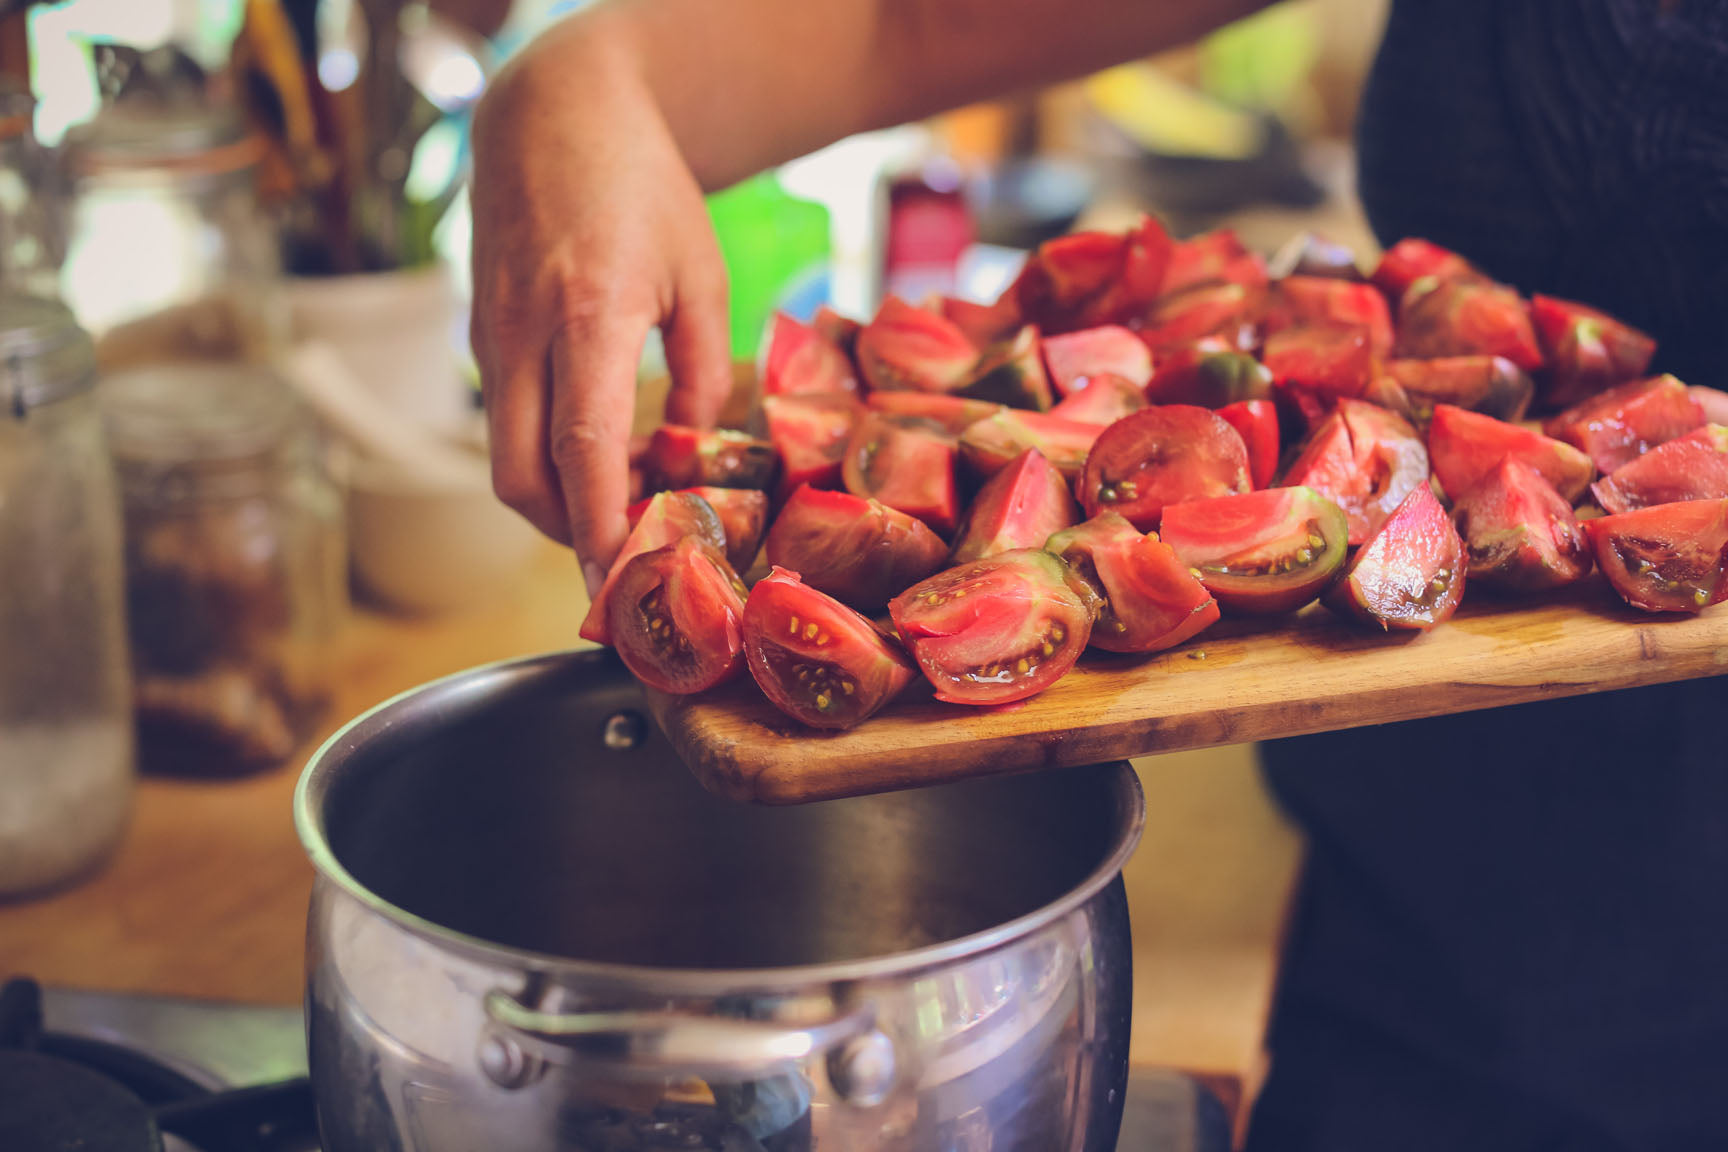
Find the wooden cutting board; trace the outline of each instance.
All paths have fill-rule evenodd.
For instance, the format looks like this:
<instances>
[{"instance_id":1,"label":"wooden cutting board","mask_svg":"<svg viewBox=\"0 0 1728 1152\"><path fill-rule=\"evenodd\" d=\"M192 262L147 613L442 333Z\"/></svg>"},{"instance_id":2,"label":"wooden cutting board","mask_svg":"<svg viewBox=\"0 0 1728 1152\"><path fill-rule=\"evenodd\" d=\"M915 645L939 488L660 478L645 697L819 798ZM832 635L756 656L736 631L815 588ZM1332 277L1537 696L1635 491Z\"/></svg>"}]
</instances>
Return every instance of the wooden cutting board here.
<instances>
[{"instance_id":1,"label":"wooden cutting board","mask_svg":"<svg viewBox=\"0 0 1728 1152\"><path fill-rule=\"evenodd\" d=\"M765 699L748 676L706 694L682 698L649 692L651 706L665 731L706 788L743 802L790 804L885 791L995 773L1086 764L1112 759L1261 740L1728 673L1728 603L1693 617L1655 616L1627 607L1597 578L1535 606L1469 604L1450 622L1429 633L1378 633L1347 624L1318 605L1277 621L1226 620L1177 650L1139 659L1088 653L1074 670L1044 693L1020 704L987 709L939 703L921 683L859 727L843 733L818 734L787 718Z\"/></svg>"}]
</instances>

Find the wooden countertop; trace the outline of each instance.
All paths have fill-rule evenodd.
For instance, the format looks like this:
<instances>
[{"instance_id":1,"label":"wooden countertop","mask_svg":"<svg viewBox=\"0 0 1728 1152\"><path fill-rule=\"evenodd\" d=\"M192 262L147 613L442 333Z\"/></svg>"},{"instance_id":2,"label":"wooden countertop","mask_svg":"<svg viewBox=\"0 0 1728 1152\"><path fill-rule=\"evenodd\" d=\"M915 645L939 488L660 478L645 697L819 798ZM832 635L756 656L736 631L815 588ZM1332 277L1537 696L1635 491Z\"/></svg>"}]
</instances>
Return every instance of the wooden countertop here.
<instances>
[{"instance_id":1,"label":"wooden countertop","mask_svg":"<svg viewBox=\"0 0 1728 1152\"><path fill-rule=\"evenodd\" d=\"M48 984L260 1003L293 1003L301 997L303 921L312 875L293 831L290 800L300 768L314 741L290 764L254 778L231 781L143 780L131 827L115 858L83 883L31 900L0 905L0 977L27 973ZM1244 747L1137 760L1150 802L1147 834L1126 875L1134 926L1135 1004L1132 1056L1136 1063L1181 1068L1202 1075L1232 1106L1256 1084L1279 943L1300 857L1299 842L1268 805ZM347 718L402 690L475 664L570 646L587 604L569 555L546 545L520 589L506 600L460 616L416 619L358 610L340 638L332 681L333 702L318 741Z\"/></svg>"}]
</instances>

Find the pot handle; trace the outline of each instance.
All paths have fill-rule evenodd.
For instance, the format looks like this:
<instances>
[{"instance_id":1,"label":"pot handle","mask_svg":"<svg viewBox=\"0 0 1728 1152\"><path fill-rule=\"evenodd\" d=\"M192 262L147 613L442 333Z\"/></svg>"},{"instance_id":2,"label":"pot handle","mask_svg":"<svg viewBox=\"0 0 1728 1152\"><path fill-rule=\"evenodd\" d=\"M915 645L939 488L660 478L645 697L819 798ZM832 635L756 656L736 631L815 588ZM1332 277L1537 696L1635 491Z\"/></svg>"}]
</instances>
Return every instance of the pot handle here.
<instances>
[{"instance_id":1,"label":"pot handle","mask_svg":"<svg viewBox=\"0 0 1728 1152\"><path fill-rule=\"evenodd\" d=\"M485 1013L494 1024L506 1031L566 1050L581 1059L649 1075L677 1074L696 1077L759 1079L787 1072L804 1060L861 1041L874 1046L874 1009L866 1002L828 1021L806 1026L792 1026L738 1018L637 1011L553 1013L531 1009L503 989L493 989L483 999Z\"/></svg>"}]
</instances>

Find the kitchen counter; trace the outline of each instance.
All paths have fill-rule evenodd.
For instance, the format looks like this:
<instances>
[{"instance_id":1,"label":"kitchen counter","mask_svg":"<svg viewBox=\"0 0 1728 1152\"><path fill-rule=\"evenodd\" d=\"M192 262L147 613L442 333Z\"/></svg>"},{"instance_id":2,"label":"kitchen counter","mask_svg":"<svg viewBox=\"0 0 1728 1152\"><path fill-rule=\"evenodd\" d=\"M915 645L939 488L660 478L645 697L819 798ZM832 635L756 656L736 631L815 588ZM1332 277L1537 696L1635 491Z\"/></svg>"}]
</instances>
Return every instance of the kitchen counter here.
<instances>
[{"instance_id":1,"label":"kitchen counter","mask_svg":"<svg viewBox=\"0 0 1728 1152\"><path fill-rule=\"evenodd\" d=\"M0 975L29 974L48 984L257 1003L294 1003L301 996L303 918L312 875L291 826L291 795L304 757L340 722L406 688L478 663L565 647L574 638L587 601L568 554L546 545L519 591L505 601L459 616L420 620L358 609L340 639L329 689L333 698L321 730L291 764L254 778L229 781L147 779L140 784L133 822L116 856L85 882L33 900L0 905ZM1278 949L1300 859L1300 842L1271 809L1257 782L1247 749L1235 748L1137 760L1150 803L1146 837L1125 875L1133 916L1135 969L1134 1063L1182 1068L1207 1082L1233 1111L1258 1082Z\"/></svg>"}]
</instances>

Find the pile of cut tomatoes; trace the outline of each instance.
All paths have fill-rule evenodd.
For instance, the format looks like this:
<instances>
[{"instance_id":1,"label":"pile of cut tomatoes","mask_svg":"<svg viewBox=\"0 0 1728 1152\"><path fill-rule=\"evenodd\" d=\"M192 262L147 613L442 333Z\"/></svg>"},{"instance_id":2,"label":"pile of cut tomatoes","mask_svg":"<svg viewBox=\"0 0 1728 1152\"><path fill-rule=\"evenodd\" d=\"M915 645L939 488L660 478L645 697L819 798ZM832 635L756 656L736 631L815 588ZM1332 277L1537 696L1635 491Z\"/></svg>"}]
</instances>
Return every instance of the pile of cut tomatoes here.
<instances>
[{"instance_id":1,"label":"pile of cut tomatoes","mask_svg":"<svg viewBox=\"0 0 1728 1152\"><path fill-rule=\"evenodd\" d=\"M1398 242L1365 277L1348 250L1301 236L1267 262L1224 230L1177 242L1149 217L1124 234L1077 232L1042 245L994 305L940 298L919 308L890 297L867 325L824 310L808 325L776 315L766 338L753 433L660 427L640 457L646 500L632 508L633 529L584 622L582 636L613 645L641 681L670 693L698 693L747 669L771 702L807 726L837 730L862 722L922 674L942 700L989 706L1027 698L1064 676L1088 646L1115 653L1158 653L1193 639L1225 614L1288 614L1319 600L1346 618L1384 629L1432 629L1453 614L1466 590L1530 597L1600 572L1628 603L1649 611L1694 613L1728 596L1728 394L1647 373L1655 348L1649 336L1587 305L1538 295L1527 301L1456 254L1417 238ZM769 570L748 589L740 578L764 553Z\"/></svg>"}]
</instances>

